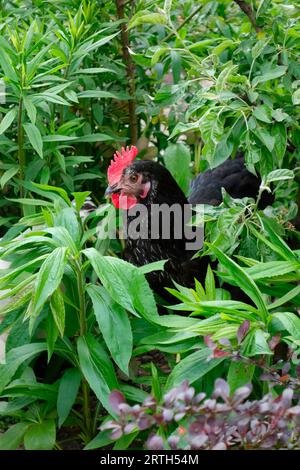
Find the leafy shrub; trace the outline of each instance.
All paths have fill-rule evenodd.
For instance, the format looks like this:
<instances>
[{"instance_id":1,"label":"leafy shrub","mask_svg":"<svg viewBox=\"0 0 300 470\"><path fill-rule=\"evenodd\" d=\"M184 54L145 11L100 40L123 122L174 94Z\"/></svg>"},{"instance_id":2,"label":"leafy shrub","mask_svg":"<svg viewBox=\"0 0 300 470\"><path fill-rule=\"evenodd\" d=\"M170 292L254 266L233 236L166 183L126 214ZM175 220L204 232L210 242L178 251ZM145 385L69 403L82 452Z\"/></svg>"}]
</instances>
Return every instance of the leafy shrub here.
<instances>
[{"instance_id":1,"label":"leafy shrub","mask_svg":"<svg viewBox=\"0 0 300 470\"><path fill-rule=\"evenodd\" d=\"M166 403L160 399L187 379L197 392L184 385L180 393L190 395L188 407L198 393L213 394L215 378L225 377L234 397L240 387L252 382L254 402L241 401L232 411L238 418L246 407L255 413L242 430L233 422L234 431L225 426L228 397L215 404L213 420L220 418L233 441L225 440L221 430L205 439L210 432L173 436L168 445L163 422L156 437L149 441L149 447L188 446L191 438L195 447L255 447L299 447L298 408L290 408L291 393L283 388L299 389L299 238L296 201L299 182L299 14L292 2L252 2L246 12L238 6L245 2L207 1L197 4L190 0L125 2L123 10L119 1L95 1L26 2L19 0L2 4L0 38L0 78L5 83L6 103L0 93L0 189L1 259L11 263L0 275L1 305L0 334L7 331L6 364L0 364L0 415L9 428L0 438L0 449L14 449L23 444L26 449L60 448L60 428L74 430L81 446L95 448L113 444L106 431L94 438L99 423L106 422L118 408L108 400L111 390L118 388L130 403L140 403L147 416L159 416ZM156 300L143 274L153 269L163 269L163 264L138 269L119 259L123 243L98 234L98 222L106 223L112 216L108 204L83 217L81 208L86 197L91 196L97 207L103 199L107 164L115 149L130 140L136 141L142 158L155 158L168 168L186 194L193 174L212 168L242 149L249 169L262 175L260 195L264 189L275 194L275 202L262 213L257 201L247 198L238 201L225 194L220 207L204 207L206 245L202 251L216 261L214 270L209 269L203 286L196 280L194 290L176 285L170 291L180 304L166 307L169 315L159 315ZM140 432L130 424L128 435L116 427L114 448L124 449L131 444ZM230 297L226 284L243 290L248 299L241 303ZM186 431L192 424L187 416L177 421ZM172 416L166 433L180 429ZM228 388L220 379L217 385L225 392ZM195 407L210 406L204 398ZM271 427L282 424L282 434ZM266 398L265 392L272 390L273 398ZM289 416L294 427L285 427ZM182 407L174 398L171 405ZM157 429L155 420L148 430ZM197 213L195 224L203 217Z\"/></svg>"},{"instance_id":2,"label":"leafy shrub","mask_svg":"<svg viewBox=\"0 0 300 470\"><path fill-rule=\"evenodd\" d=\"M300 404L292 406L293 391L287 388L281 395L274 399L271 394L265 395L262 399L251 401L247 399L251 392L251 386L245 386L238 388L231 396L229 385L222 379L217 379L211 398L207 398L205 393L196 393L194 387L189 387L188 382L184 382L178 387L172 389L164 395L160 404L152 397L148 398L140 405L129 406L126 402L124 396L118 391L111 392L110 403L118 417L116 420L107 422L100 428L104 431L110 429L110 438L116 439L136 431L147 431L148 437L146 447L152 450L171 449L198 450L202 449L223 450L231 448L236 449L299 449L300 441Z\"/></svg>"}]
</instances>

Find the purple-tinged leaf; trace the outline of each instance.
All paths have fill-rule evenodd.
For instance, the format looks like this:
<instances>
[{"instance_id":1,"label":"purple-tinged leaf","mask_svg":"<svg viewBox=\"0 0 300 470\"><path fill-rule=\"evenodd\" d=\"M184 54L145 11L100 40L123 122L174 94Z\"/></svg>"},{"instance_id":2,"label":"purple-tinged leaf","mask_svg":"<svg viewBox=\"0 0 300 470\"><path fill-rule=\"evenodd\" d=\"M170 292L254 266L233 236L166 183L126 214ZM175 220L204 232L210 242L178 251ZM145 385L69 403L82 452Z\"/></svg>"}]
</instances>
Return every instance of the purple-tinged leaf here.
<instances>
[{"instance_id":1,"label":"purple-tinged leaf","mask_svg":"<svg viewBox=\"0 0 300 470\"><path fill-rule=\"evenodd\" d=\"M280 333L276 333L278 334L274 335L268 343L269 346L272 351L273 351L280 342L281 338L281 334Z\"/></svg>"},{"instance_id":2,"label":"purple-tinged leaf","mask_svg":"<svg viewBox=\"0 0 300 470\"><path fill-rule=\"evenodd\" d=\"M217 344L213 341L209 335L208 335L204 337L204 342L208 348L212 349L213 351L217 346Z\"/></svg>"},{"instance_id":3,"label":"purple-tinged leaf","mask_svg":"<svg viewBox=\"0 0 300 470\"><path fill-rule=\"evenodd\" d=\"M184 418L186 414L185 412L180 412L182 413L176 413L174 417L175 421L177 422Z\"/></svg>"},{"instance_id":4,"label":"purple-tinged leaf","mask_svg":"<svg viewBox=\"0 0 300 470\"><path fill-rule=\"evenodd\" d=\"M189 442L191 443L192 449L199 449L204 446L204 444L208 441L208 437L207 434L203 433L190 437Z\"/></svg>"},{"instance_id":5,"label":"purple-tinged leaf","mask_svg":"<svg viewBox=\"0 0 300 470\"><path fill-rule=\"evenodd\" d=\"M153 420L152 416L146 415L140 416L137 422L137 425L139 429L139 430L143 430L147 429L152 426L153 422Z\"/></svg>"},{"instance_id":6,"label":"purple-tinged leaf","mask_svg":"<svg viewBox=\"0 0 300 470\"><path fill-rule=\"evenodd\" d=\"M280 402L282 406L286 409L290 407L291 405L292 400L293 396L293 390L289 389L285 389L282 394Z\"/></svg>"},{"instance_id":7,"label":"purple-tinged leaf","mask_svg":"<svg viewBox=\"0 0 300 470\"><path fill-rule=\"evenodd\" d=\"M110 437L112 440L118 440L121 436L122 438L123 433L122 429L120 426L119 428L115 428L111 434Z\"/></svg>"},{"instance_id":8,"label":"purple-tinged leaf","mask_svg":"<svg viewBox=\"0 0 300 470\"><path fill-rule=\"evenodd\" d=\"M235 391L233 396L233 400L235 404L241 403L243 401L249 396L252 390L252 386L253 385L249 384L242 387L240 387Z\"/></svg>"},{"instance_id":9,"label":"purple-tinged leaf","mask_svg":"<svg viewBox=\"0 0 300 470\"><path fill-rule=\"evenodd\" d=\"M298 416L300 415L300 405L296 405L296 406L290 408L288 411L290 414Z\"/></svg>"},{"instance_id":10,"label":"purple-tinged leaf","mask_svg":"<svg viewBox=\"0 0 300 470\"><path fill-rule=\"evenodd\" d=\"M223 379L220 378L215 381L215 386L213 394L213 397L217 398L220 397L225 401L227 401L228 398L230 393L230 389L228 383Z\"/></svg>"},{"instance_id":11,"label":"purple-tinged leaf","mask_svg":"<svg viewBox=\"0 0 300 470\"><path fill-rule=\"evenodd\" d=\"M261 381L270 381L279 380L279 375L277 374L268 373L265 373L261 374L259 378L260 378Z\"/></svg>"},{"instance_id":12,"label":"purple-tinged leaf","mask_svg":"<svg viewBox=\"0 0 300 470\"><path fill-rule=\"evenodd\" d=\"M133 423L129 423L125 425L124 430L124 434L130 434L136 430L136 425Z\"/></svg>"},{"instance_id":13,"label":"purple-tinged leaf","mask_svg":"<svg viewBox=\"0 0 300 470\"><path fill-rule=\"evenodd\" d=\"M250 322L249 320L245 320L240 326L237 332L237 336L238 344L242 344L241 343L246 336L249 331L250 327Z\"/></svg>"},{"instance_id":14,"label":"purple-tinged leaf","mask_svg":"<svg viewBox=\"0 0 300 470\"><path fill-rule=\"evenodd\" d=\"M230 356L230 353L229 352L218 349L216 349L213 351L212 358L222 358L228 356L226 357Z\"/></svg>"},{"instance_id":15,"label":"purple-tinged leaf","mask_svg":"<svg viewBox=\"0 0 300 470\"><path fill-rule=\"evenodd\" d=\"M174 416L174 411L170 409L164 409L162 415L164 423L165 422L167 422L172 421L172 420Z\"/></svg>"},{"instance_id":16,"label":"purple-tinged leaf","mask_svg":"<svg viewBox=\"0 0 300 470\"><path fill-rule=\"evenodd\" d=\"M281 373L283 375L289 374L287 373L289 372L291 368L291 364L288 362L287 362L283 365Z\"/></svg>"},{"instance_id":17,"label":"purple-tinged leaf","mask_svg":"<svg viewBox=\"0 0 300 470\"><path fill-rule=\"evenodd\" d=\"M213 446L211 450L226 450L227 448L226 444L224 442L220 442L218 443L214 446Z\"/></svg>"},{"instance_id":18,"label":"purple-tinged leaf","mask_svg":"<svg viewBox=\"0 0 300 470\"><path fill-rule=\"evenodd\" d=\"M109 403L112 409L115 413L119 415L120 413L120 405L127 402L126 401L124 395L118 390L114 390L110 393L109 398Z\"/></svg>"},{"instance_id":19,"label":"purple-tinged leaf","mask_svg":"<svg viewBox=\"0 0 300 470\"><path fill-rule=\"evenodd\" d=\"M147 449L150 450L163 450L164 448L164 446L163 439L159 436L156 435L149 438L146 444Z\"/></svg>"},{"instance_id":20,"label":"purple-tinged leaf","mask_svg":"<svg viewBox=\"0 0 300 470\"><path fill-rule=\"evenodd\" d=\"M229 339L225 338L221 338L220 340L219 338L219 343L223 346L225 346L231 348L232 346L232 345Z\"/></svg>"},{"instance_id":21,"label":"purple-tinged leaf","mask_svg":"<svg viewBox=\"0 0 300 470\"><path fill-rule=\"evenodd\" d=\"M168 438L168 443L170 447L172 450L176 450L177 448L177 446L180 440L180 437L178 436L173 435Z\"/></svg>"}]
</instances>

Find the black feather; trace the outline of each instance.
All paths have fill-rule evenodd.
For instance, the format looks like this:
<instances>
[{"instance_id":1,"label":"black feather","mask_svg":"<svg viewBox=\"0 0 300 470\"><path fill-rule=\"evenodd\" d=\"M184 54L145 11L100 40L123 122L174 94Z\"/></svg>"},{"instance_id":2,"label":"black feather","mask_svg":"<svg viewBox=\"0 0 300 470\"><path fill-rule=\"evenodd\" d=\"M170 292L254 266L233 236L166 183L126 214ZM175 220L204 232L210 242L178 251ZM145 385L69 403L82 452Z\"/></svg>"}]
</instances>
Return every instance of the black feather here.
<instances>
[{"instance_id":1,"label":"black feather","mask_svg":"<svg viewBox=\"0 0 300 470\"><path fill-rule=\"evenodd\" d=\"M199 175L192 181L190 195L188 200L168 170L158 163L150 161L136 161L130 166L130 170L143 174L144 181L151 181L151 188L146 198L139 201L149 209L142 223L147 223L150 236L151 222L151 205L156 204L166 204L170 206L175 203L183 206L187 204L206 204L217 205L222 202L222 187L234 198L250 197L256 198L261 181L260 177L254 175L246 169L243 156L239 155L235 160L229 159L218 167ZM147 278L153 290L165 298L170 299L164 288L173 286L173 280L179 284L189 287L193 287L195 278L203 282L210 260L208 256L192 259L193 253L186 250L186 241L184 237L180 240L173 238L165 240L161 237L157 240L140 238L134 239L129 236L124 254L125 259L134 264L140 266L163 259L168 259L164 271L156 271L148 274ZM260 209L273 202L273 195L263 194L260 203ZM129 209L126 214L128 228L135 217Z\"/></svg>"}]
</instances>

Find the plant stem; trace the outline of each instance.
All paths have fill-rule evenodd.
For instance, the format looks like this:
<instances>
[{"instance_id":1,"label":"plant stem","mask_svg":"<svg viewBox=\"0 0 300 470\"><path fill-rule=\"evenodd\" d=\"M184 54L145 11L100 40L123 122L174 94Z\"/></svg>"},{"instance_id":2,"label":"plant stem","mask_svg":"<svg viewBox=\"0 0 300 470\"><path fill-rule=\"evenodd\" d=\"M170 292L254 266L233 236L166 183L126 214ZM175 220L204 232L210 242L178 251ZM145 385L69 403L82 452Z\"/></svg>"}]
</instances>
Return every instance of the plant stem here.
<instances>
[{"instance_id":1,"label":"plant stem","mask_svg":"<svg viewBox=\"0 0 300 470\"><path fill-rule=\"evenodd\" d=\"M121 39L123 56L123 60L126 67L127 78L128 82L128 90L130 97L128 101L129 120L130 130L130 134L131 142L134 146L136 144L138 137L138 131L136 111L136 99L135 92L136 94L135 79L135 70L133 61L129 52L129 36L127 30L127 25L123 22L121 25ZM124 0L116 0L117 15L119 19L124 19L125 16L124 11Z\"/></svg>"},{"instance_id":2,"label":"plant stem","mask_svg":"<svg viewBox=\"0 0 300 470\"><path fill-rule=\"evenodd\" d=\"M164 41L167 41L175 34L187 24L202 8L205 5L201 4L176 28L176 30L170 32L164 39Z\"/></svg>"},{"instance_id":3,"label":"plant stem","mask_svg":"<svg viewBox=\"0 0 300 470\"><path fill-rule=\"evenodd\" d=\"M246 14L250 21L256 32L258 32L262 31L260 27L258 26L256 22L255 15L250 4L243 0L234 0L235 2L245 14Z\"/></svg>"},{"instance_id":4,"label":"plant stem","mask_svg":"<svg viewBox=\"0 0 300 470\"><path fill-rule=\"evenodd\" d=\"M19 100L18 119L18 133L17 137L18 145L18 158L20 170L20 177L21 181L24 181L25 173L25 166L26 162L25 160L24 141L24 131L22 125L23 103L23 98L21 95ZM24 188L21 184L20 191L20 197L23 198L24 196Z\"/></svg>"},{"instance_id":5,"label":"plant stem","mask_svg":"<svg viewBox=\"0 0 300 470\"><path fill-rule=\"evenodd\" d=\"M79 298L79 316L80 332L80 336L84 336L87 331L86 316L86 307L85 296L84 279L82 274L81 265L78 263L76 263L77 281L78 292ZM83 403L83 407L84 423L87 436L90 440L93 436L93 426L91 414L91 410L90 389L88 382L83 378L82 385Z\"/></svg>"}]
</instances>

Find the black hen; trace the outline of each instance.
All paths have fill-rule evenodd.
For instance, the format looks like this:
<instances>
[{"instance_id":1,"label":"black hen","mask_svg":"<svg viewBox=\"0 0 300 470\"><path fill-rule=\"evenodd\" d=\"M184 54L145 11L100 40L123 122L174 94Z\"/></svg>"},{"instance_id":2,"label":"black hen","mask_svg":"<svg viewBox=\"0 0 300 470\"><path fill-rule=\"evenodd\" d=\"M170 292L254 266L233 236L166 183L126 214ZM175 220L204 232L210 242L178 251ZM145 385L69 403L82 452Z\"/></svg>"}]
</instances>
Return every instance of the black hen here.
<instances>
[{"instance_id":1,"label":"black hen","mask_svg":"<svg viewBox=\"0 0 300 470\"><path fill-rule=\"evenodd\" d=\"M178 225L182 227L183 236L177 240L175 232L175 216L170 218L170 237L166 240L162 235L162 230L157 218L153 218L153 208L165 204L170 207L175 204L183 208L189 204L206 204L219 205L222 200L221 187L233 197L240 198L257 196L261 180L246 169L242 155L238 156L235 160L229 159L217 168L198 175L192 182L190 195L188 200L167 169L158 163L151 161L133 161L137 152L127 149L122 149L122 155L117 154L108 171L109 186L105 194L112 196L112 200L115 206L125 209L125 213L127 225L127 242L124 255L127 260L135 265L140 266L159 260L168 259L164 271L156 271L147 275L148 280L154 291L164 296L166 292L163 288L173 286L172 280L189 287L194 285L194 277L202 282L211 259L207 256L191 260L195 252L187 249L188 238L183 234L186 221L182 215ZM269 193L264 193L259 206L263 208L272 202L273 198ZM130 228L135 227L138 216L140 236ZM158 227L154 237L151 231L154 223ZM137 206L145 210L140 212L136 213ZM164 216L160 215L161 223Z\"/></svg>"}]
</instances>

